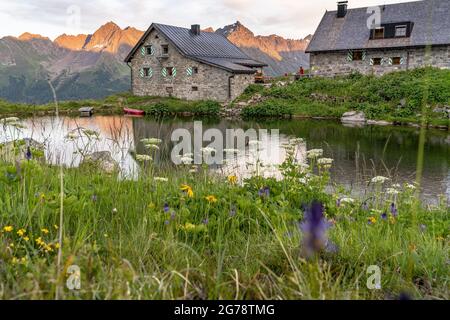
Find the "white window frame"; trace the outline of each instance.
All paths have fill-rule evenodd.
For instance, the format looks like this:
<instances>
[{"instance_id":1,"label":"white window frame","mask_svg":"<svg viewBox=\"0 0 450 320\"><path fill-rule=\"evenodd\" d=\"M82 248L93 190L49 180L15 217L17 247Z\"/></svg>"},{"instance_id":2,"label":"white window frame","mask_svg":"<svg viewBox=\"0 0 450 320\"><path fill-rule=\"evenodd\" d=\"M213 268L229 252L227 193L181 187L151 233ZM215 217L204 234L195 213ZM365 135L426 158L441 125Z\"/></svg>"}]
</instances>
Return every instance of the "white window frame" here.
<instances>
[{"instance_id":1,"label":"white window frame","mask_svg":"<svg viewBox=\"0 0 450 320\"><path fill-rule=\"evenodd\" d=\"M407 35L407 25L399 25L395 26L395 37L406 37ZM402 35L398 35L397 30L401 28L402 29L404 29L404 34Z\"/></svg>"}]
</instances>

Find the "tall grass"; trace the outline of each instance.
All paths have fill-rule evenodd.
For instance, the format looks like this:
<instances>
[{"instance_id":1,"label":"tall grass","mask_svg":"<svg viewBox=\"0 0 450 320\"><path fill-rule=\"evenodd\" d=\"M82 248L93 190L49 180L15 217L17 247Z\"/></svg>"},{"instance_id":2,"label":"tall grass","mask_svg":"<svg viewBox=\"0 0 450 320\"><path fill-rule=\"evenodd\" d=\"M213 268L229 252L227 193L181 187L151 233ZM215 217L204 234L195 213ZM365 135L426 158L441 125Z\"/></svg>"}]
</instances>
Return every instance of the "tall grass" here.
<instances>
[{"instance_id":1,"label":"tall grass","mask_svg":"<svg viewBox=\"0 0 450 320\"><path fill-rule=\"evenodd\" d=\"M403 291L416 298L449 299L449 281L448 277L449 213L445 203L431 207L420 206L412 185L394 186L398 194L386 189L391 184L370 183L366 199L343 200L342 191L324 192L330 183L328 169L317 165L316 159L309 159L309 169L301 169L289 159L282 167L284 179L280 181L256 176L239 185L226 177L211 175L206 168L191 174L190 167L158 168L149 163L143 164L137 180L120 180L118 173L104 174L95 167L65 168L63 184L64 196L61 197L59 168L32 160L0 164L0 221L1 299L54 299L56 287L60 286L59 298L66 299L372 299L394 298ZM297 223L304 218L304 205L308 205L313 199L324 203L326 217L333 225L327 234L338 250L322 250L312 259L302 255L302 234ZM367 267L378 264L382 271L382 290L370 290L366 288ZM71 264L81 268L81 289L73 292L65 287L66 271ZM62 256L63 276L58 279L57 248L61 206L64 210ZM179 189L182 184L190 185L193 192L192 197ZM390 203L395 203L399 213L397 218L389 213ZM169 181L156 181L155 177L165 177ZM205 199L212 194L218 201ZM268 194L259 192L263 188L269 190ZM380 216L387 212L386 221Z\"/></svg>"}]
</instances>

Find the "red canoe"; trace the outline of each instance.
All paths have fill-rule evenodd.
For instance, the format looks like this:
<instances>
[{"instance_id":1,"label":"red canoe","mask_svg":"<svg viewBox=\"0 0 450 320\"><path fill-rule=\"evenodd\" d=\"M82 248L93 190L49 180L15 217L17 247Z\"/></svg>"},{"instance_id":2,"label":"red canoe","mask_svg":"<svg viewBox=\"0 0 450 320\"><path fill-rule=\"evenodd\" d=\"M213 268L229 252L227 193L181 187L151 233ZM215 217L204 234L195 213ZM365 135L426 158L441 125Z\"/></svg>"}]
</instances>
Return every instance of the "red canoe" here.
<instances>
[{"instance_id":1,"label":"red canoe","mask_svg":"<svg viewBox=\"0 0 450 320\"><path fill-rule=\"evenodd\" d=\"M124 113L132 115L144 115L145 113L145 111L136 109L127 108L123 108Z\"/></svg>"}]
</instances>

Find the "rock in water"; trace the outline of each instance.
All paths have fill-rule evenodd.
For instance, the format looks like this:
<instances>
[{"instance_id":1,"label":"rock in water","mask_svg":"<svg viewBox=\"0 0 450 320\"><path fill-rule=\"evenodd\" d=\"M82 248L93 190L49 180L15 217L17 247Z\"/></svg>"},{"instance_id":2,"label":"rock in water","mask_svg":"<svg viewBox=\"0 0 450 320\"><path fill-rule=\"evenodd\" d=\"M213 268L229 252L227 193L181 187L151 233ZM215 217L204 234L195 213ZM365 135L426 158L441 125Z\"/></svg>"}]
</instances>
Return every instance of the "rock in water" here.
<instances>
[{"instance_id":1,"label":"rock in water","mask_svg":"<svg viewBox=\"0 0 450 320\"><path fill-rule=\"evenodd\" d=\"M98 169L108 174L112 173L118 169L118 164L112 157L110 151L99 151L85 156L80 165L80 167L85 166L90 166Z\"/></svg>"},{"instance_id":2,"label":"rock in water","mask_svg":"<svg viewBox=\"0 0 450 320\"><path fill-rule=\"evenodd\" d=\"M355 111L351 111L343 114L343 115L341 118L341 122L346 123L353 123L355 122L360 123L364 123L366 122L366 118L364 113L362 112Z\"/></svg>"}]
</instances>

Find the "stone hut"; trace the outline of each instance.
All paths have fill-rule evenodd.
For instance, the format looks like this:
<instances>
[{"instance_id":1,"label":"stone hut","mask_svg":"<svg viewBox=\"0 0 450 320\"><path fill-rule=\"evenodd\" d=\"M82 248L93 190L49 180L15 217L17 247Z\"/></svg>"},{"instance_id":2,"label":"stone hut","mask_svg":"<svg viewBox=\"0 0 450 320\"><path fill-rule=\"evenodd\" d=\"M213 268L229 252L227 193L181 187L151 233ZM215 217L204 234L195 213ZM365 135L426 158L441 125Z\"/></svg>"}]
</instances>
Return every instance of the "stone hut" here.
<instances>
[{"instance_id":1,"label":"stone hut","mask_svg":"<svg viewBox=\"0 0 450 320\"><path fill-rule=\"evenodd\" d=\"M450 0L428 0L352 9L347 9L348 1L339 1L337 11L326 12L321 21L306 51L310 56L311 74L316 75L330 76L349 73L357 71L363 74L375 74L380 75L391 71L412 69L428 65L441 68L450 68Z\"/></svg>"},{"instance_id":2,"label":"stone hut","mask_svg":"<svg viewBox=\"0 0 450 320\"><path fill-rule=\"evenodd\" d=\"M233 100L243 92L249 84L255 83L254 73L261 71L265 64L254 60L249 57L222 35L212 32L202 31L199 25L192 25L190 29L167 25L153 23L128 55L125 60L131 69L131 86L133 94L140 96L171 96L191 100L215 100L221 102Z\"/></svg>"}]
</instances>

